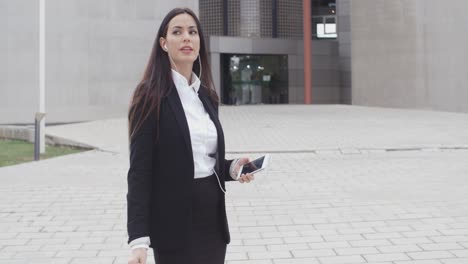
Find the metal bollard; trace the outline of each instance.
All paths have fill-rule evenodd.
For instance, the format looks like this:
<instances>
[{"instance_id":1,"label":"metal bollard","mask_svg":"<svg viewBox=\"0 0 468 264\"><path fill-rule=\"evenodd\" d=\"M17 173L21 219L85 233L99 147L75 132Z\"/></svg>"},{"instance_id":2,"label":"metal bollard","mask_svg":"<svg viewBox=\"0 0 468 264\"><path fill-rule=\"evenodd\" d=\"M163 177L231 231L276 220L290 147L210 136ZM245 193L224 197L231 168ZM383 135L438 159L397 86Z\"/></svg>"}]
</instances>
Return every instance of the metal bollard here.
<instances>
[{"instance_id":1,"label":"metal bollard","mask_svg":"<svg viewBox=\"0 0 468 264\"><path fill-rule=\"evenodd\" d=\"M45 113L41 113L37 112L35 118L35 131L34 150L34 160L37 161L40 159L40 124L41 120L45 117L46 114Z\"/></svg>"}]
</instances>

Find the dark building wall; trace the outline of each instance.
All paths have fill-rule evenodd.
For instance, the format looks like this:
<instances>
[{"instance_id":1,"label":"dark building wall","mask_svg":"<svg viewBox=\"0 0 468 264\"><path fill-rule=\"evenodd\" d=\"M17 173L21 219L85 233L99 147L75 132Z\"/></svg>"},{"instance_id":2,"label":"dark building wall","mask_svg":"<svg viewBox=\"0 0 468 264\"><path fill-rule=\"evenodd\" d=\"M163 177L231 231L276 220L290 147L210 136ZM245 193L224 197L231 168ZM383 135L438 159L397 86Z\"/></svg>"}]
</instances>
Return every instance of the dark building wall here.
<instances>
[{"instance_id":1,"label":"dark building wall","mask_svg":"<svg viewBox=\"0 0 468 264\"><path fill-rule=\"evenodd\" d=\"M200 19L206 35L219 36L225 35L223 31L223 5L227 3L227 36L248 37L258 37L269 38L273 37L273 5L276 1L277 15L277 37L287 39L301 39L303 34L302 7L302 0L287 0L289 1L279 0L275 1L271 0L231 0L227 1L219 0L199 0L200 15Z\"/></svg>"},{"instance_id":2,"label":"dark building wall","mask_svg":"<svg viewBox=\"0 0 468 264\"><path fill-rule=\"evenodd\" d=\"M210 49L211 61L215 86L219 91L221 84L220 58L222 53L237 54L269 54L288 55L289 103L304 103L304 84L303 13L301 0L276 0L277 14L277 38L272 38L273 0L228 0L228 36L222 36L221 27L210 32L217 33L210 36ZM339 41L328 39L326 40L312 40L312 47L312 98L313 103L341 103L340 78ZM211 14L202 10L205 4L213 2L213 0L201 0L200 5L200 12L201 16L211 15L218 19L219 25L223 18L218 14ZM252 16L257 16L258 25L249 28L242 19L245 15ZM212 7L209 12L217 12L222 9L223 0L217 0L216 8ZM201 17L202 22L208 21ZM204 28L212 26L208 24Z\"/></svg>"},{"instance_id":3,"label":"dark building wall","mask_svg":"<svg viewBox=\"0 0 468 264\"><path fill-rule=\"evenodd\" d=\"M228 13L228 20L227 18L228 24L228 36L240 36L240 0L228 0L228 9L227 7Z\"/></svg>"},{"instance_id":4,"label":"dark building wall","mask_svg":"<svg viewBox=\"0 0 468 264\"><path fill-rule=\"evenodd\" d=\"M273 8L273 1L271 0L261 0L260 3L260 25L261 37L269 38L273 37L273 16L272 12Z\"/></svg>"},{"instance_id":5,"label":"dark building wall","mask_svg":"<svg viewBox=\"0 0 468 264\"><path fill-rule=\"evenodd\" d=\"M223 0L199 0L199 15L200 21L203 26L204 33L206 36L213 35L223 35Z\"/></svg>"},{"instance_id":6,"label":"dark building wall","mask_svg":"<svg viewBox=\"0 0 468 264\"><path fill-rule=\"evenodd\" d=\"M338 37L339 47L338 45L339 53L339 65L340 87L340 103L347 104L351 104L352 100L351 63L351 47L350 8L350 4L351 0L337 0L337 25Z\"/></svg>"},{"instance_id":7,"label":"dark building wall","mask_svg":"<svg viewBox=\"0 0 468 264\"><path fill-rule=\"evenodd\" d=\"M210 36L210 46L211 64L215 86L219 94L222 87L221 81L221 77L220 55L224 53L233 54L249 54L288 55L288 93L289 103L296 104L300 104L304 103L304 70L303 41L299 40L262 38L250 38ZM336 104L340 102L338 42L333 40L312 40L312 103Z\"/></svg>"},{"instance_id":8,"label":"dark building wall","mask_svg":"<svg viewBox=\"0 0 468 264\"><path fill-rule=\"evenodd\" d=\"M293 39L302 39L303 37L302 0L292 0L288 1L280 0L276 2L278 2L278 38Z\"/></svg>"}]
</instances>

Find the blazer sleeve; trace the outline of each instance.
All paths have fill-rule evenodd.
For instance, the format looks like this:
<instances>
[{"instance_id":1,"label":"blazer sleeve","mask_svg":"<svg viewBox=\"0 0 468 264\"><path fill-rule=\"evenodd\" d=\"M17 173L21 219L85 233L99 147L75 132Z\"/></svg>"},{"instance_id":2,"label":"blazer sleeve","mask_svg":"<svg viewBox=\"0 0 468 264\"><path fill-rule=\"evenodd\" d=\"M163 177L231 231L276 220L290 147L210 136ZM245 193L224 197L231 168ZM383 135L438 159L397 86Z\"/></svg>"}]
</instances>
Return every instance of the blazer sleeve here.
<instances>
[{"instance_id":1,"label":"blazer sleeve","mask_svg":"<svg viewBox=\"0 0 468 264\"><path fill-rule=\"evenodd\" d=\"M224 175L225 181L233 181L235 180L231 177L230 172L230 167L233 161L234 160L226 160L225 158L224 163Z\"/></svg>"},{"instance_id":2,"label":"blazer sleeve","mask_svg":"<svg viewBox=\"0 0 468 264\"><path fill-rule=\"evenodd\" d=\"M140 128L130 140L129 149L129 158L130 164L127 177L128 188L127 197L127 230L129 238L128 243L137 238L149 236L150 230L150 214L151 182L153 170L153 150L156 132L156 121L154 115L150 115L144 122ZM138 118L139 112L134 116Z\"/></svg>"}]
</instances>

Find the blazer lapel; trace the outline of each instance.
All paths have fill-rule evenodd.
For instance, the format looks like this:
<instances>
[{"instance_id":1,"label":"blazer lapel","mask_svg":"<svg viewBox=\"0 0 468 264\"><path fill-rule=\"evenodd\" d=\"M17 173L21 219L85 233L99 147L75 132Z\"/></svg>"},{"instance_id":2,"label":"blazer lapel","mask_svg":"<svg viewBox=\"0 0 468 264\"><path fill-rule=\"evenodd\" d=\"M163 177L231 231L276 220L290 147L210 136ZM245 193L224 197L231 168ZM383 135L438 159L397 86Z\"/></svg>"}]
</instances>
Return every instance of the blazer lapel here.
<instances>
[{"instance_id":1,"label":"blazer lapel","mask_svg":"<svg viewBox=\"0 0 468 264\"><path fill-rule=\"evenodd\" d=\"M218 133L218 138L220 135L221 130L220 127L220 123L218 118L216 114L215 115L215 110L213 106L209 100L208 96L205 92L204 88L200 87L199 92L199 97L203 104L205 109L208 113L216 128Z\"/></svg>"},{"instance_id":2,"label":"blazer lapel","mask_svg":"<svg viewBox=\"0 0 468 264\"><path fill-rule=\"evenodd\" d=\"M216 155L216 169L219 173L220 171L220 150L224 152L224 137L220 122L219 121L218 117L214 108L210 100L209 95L205 92L204 88L200 87L199 92L199 97L203 104L205 109L208 113L216 128L218 136L218 140L217 141L218 145L218 149ZM224 180L222 180L223 184L224 186Z\"/></svg>"},{"instance_id":3,"label":"blazer lapel","mask_svg":"<svg viewBox=\"0 0 468 264\"><path fill-rule=\"evenodd\" d=\"M175 87L172 87L170 94L168 96L168 100L171 107L175 115L176 120L180 127L187 147L191 154L193 153L192 150L190 135L189 129L187 121L183 107L179 96Z\"/></svg>"}]
</instances>

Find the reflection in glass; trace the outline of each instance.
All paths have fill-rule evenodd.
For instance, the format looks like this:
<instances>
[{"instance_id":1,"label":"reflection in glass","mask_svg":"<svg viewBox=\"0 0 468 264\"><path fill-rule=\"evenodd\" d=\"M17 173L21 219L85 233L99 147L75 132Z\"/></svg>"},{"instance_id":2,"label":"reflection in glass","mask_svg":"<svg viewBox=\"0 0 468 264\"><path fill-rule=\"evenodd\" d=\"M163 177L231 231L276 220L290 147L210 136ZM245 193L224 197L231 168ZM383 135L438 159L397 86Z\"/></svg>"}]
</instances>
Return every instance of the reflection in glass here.
<instances>
[{"instance_id":1,"label":"reflection in glass","mask_svg":"<svg viewBox=\"0 0 468 264\"><path fill-rule=\"evenodd\" d=\"M283 104L288 103L288 68L286 55L252 55L230 54L223 54L221 58L223 67L222 76L223 80L222 95L222 103L230 105L259 104Z\"/></svg>"}]
</instances>

